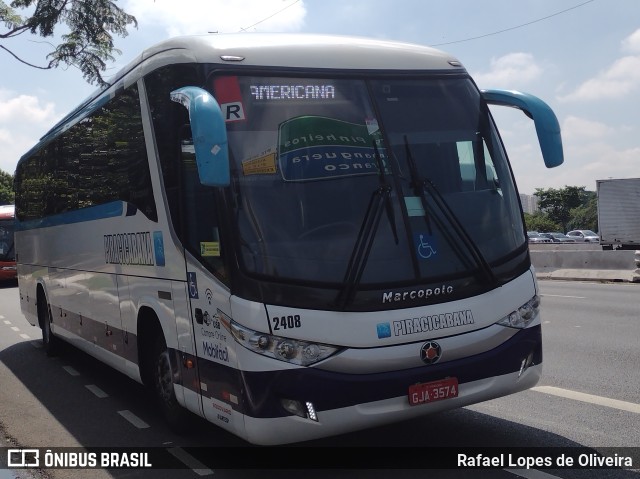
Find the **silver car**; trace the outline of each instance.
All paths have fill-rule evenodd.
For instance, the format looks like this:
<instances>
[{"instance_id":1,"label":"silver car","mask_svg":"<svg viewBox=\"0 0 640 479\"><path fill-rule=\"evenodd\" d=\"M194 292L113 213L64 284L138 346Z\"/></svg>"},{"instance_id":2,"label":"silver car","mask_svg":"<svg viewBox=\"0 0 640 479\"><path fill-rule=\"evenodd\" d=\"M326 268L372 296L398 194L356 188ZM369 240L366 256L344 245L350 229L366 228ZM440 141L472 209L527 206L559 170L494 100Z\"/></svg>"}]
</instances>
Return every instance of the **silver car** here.
<instances>
[{"instance_id":1,"label":"silver car","mask_svg":"<svg viewBox=\"0 0 640 479\"><path fill-rule=\"evenodd\" d=\"M567 236L573 238L578 242L592 242L599 243L600 239L597 233L590 230L574 230L567 232Z\"/></svg>"},{"instance_id":2,"label":"silver car","mask_svg":"<svg viewBox=\"0 0 640 479\"><path fill-rule=\"evenodd\" d=\"M538 232L532 231L528 232L527 231L528 241L530 243L552 243L552 240L542 235Z\"/></svg>"},{"instance_id":3,"label":"silver car","mask_svg":"<svg viewBox=\"0 0 640 479\"><path fill-rule=\"evenodd\" d=\"M568 236L562 233L558 232L554 232L546 233L544 232L539 234L546 237L552 240L552 242L557 243L575 243L576 239L572 237L568 237Z\"/></svg>"}]
</instances>

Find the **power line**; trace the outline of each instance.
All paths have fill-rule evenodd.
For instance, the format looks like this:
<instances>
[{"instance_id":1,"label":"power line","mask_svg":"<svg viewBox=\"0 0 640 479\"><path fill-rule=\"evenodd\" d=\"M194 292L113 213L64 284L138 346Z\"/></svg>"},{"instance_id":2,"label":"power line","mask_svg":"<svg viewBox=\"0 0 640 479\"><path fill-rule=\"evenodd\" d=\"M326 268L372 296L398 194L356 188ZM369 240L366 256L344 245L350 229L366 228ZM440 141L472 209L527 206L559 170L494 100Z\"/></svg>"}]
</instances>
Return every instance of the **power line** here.
<instances>
[{"instance_id":1,"label":"power line","mask_svg":"<svg viewBox=\"0 0 640 479\"><path fill-rule=\"evenodd\" d=\"M245 31L252 28L261 23L275 16L294 5L300 1L301 0L295 0L294 2L290 4L269 16L247 27L243 28L240 29L240 32Z\"/></svg>"},{"instance_id":2,"label":"power line","mask_svg":"<svg viewBox=\"0 0 640 479\"><path fill-rule=\"evenodd\" d=\"M532 24L537 23L578 8L583 6L596 0L588 0L582 3L558 12L552 14L529 22L505 29L489 33L474 37L442 43L434 44L429 46L435 47L470 41L479 39L503 33L509 31L521 28Z\"/></svg>"}]
</instances>

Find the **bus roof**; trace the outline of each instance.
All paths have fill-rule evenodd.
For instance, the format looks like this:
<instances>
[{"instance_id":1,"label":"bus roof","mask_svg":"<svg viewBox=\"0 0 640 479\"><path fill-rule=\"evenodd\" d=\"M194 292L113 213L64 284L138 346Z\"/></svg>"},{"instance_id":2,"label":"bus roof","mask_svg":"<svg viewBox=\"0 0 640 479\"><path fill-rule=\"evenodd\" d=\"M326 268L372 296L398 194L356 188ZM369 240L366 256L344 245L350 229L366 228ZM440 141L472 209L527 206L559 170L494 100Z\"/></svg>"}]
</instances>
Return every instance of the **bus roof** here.
<instances>
[{"instance_id":1,"label":"bus roof","mask_svg":"<svg viewBox=\"0 0 640 479\"><path fill-rule=\"evenodd\" d=\"M144 51L133 63L138 64L142 61L158 53L173 50L187 50L191 52L196 62L221 63L235 62L243 65L291 68L345 69L366 70L442 70L459 69L461 65L456 58L433 48L414 44L360 37L308 34L282 34L240 33L238 34L215 34L178 37L166 40Z\"/></svg>"}]
</instances>

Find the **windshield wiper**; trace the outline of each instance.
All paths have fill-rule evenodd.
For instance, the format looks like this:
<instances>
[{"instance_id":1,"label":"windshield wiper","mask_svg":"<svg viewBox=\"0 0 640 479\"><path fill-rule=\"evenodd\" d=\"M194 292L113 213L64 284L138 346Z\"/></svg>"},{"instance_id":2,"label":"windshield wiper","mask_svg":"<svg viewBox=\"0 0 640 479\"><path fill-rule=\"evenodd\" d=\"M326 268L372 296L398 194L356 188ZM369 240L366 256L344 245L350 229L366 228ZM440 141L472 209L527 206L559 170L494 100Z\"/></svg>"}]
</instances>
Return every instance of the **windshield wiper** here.
<instances>
[{"instance_id":1,"label":"windshield wiper","mask_svg":"<svg viewBox=\"0 0 640 479\"><path fill-rule=\"evenodd\" d=\"M414 192L421 200L422 205L425 212L425 221L431 235L431 227L429 211L429 206L425 196L425 192L430 193L434 203L454 232L456 237L460 240L468 252L467 256L459 247L459 243L450 233L446 225L442 225L437 215L432 215L434 220L440 224L441 230L457 254L460 259L465 260L469 254L485 280L493 284L497 284L497 279L491 267L486 260L478 247L448 204L433 182L428 178L421 179L418 174L416 164L411 152L407 136L405 134L404 141L411 178L411 182Z\"/></svg>"},{"instance_id":2,"label":"windshield wiper","mask_svg":"<svg viewBox=\"0 0 640 479\"><path fill-rule=\"evenodd\" d=\"M399 242L391 196L392 187L386 181L384 165L374 140L373 145L375 158L379 169L379 186L373 193L364 216L343 280L343 287L336 298L336 302L342 309L352 300L356 289L360 282L371 251L383 211L383 205L393 234L396 246Z\"/></svg>"},{"instance_id":3,"label":"windshield wiper","mask_svg":"<svg viewBox=\"0 0 640 479\"><path fill-rule=\"evenodd\" d=\"M375 158L379 169L379 176L380 188L384 188L387 192L384 197L385 203L385 209L387 216L394 238L396 246L399 242L399 240L395 220L395 215L393 209L393 204L391 198L391 186L387 183L385 175L384 165L375 142L373 141L373 146Z\"/></svg>"}]
</instances>

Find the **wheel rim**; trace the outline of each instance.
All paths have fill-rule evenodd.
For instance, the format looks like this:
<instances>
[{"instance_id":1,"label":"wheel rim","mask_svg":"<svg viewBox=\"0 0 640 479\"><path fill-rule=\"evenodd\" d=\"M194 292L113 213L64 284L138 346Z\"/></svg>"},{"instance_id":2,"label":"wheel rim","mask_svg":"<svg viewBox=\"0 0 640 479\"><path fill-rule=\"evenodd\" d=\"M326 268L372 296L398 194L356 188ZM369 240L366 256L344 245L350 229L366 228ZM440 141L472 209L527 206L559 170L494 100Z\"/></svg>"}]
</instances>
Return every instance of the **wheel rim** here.
<instances>
[{"instance_id":1,"label":"wheel rim","mask_svg":"<svg viewBox=\"0 0 640 479\"><path fill-rule=\"evenodd\" d=\"M168 351L165 351L160 354L158 358L157 372L158 386L158 394L163 401L167 403L171 402L173 391L173 382L172 373Z\"/></svg>"}]
</instances>

